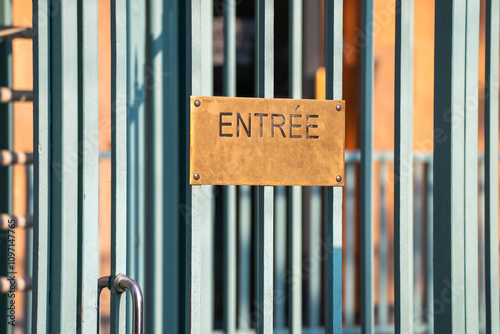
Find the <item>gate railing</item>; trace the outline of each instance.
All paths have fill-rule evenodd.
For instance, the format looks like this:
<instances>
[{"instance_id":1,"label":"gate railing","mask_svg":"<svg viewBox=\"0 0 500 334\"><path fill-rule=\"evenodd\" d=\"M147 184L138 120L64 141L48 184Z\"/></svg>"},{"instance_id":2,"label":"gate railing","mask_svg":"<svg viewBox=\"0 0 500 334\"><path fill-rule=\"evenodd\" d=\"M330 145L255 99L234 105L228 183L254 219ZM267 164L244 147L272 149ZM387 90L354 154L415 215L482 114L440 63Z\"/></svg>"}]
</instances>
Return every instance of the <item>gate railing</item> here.
<instances>
[{"instance_id":1,"label":"gate railing","mask_svg":"<svg viewBox=\"0 0 500 334\"><path fill-rule=\"evenodd\" d=\"M479 1L451 0L435 1L434 149L432 165L413 156L413 0L396 0L394 207L394 311L385 284L390 251L381 233L375 262L374 213L375 192L382 199L392 192L392 184L374 188L377 178L383 178L393 166L381 160L380 175L375 176L377 155L373 148L374 54L374 0L362 1L364 44L362 48L362 92L359 202L347 200L343 216L341 199L354 197L353 188L313 188L303 197L300 188L224 187L222 204L214 194L221 189L211 186L189 186L189 95L213 95L213 0L176 1L111 0L112 187L112 278L129 270L145 288L146 332L211 332L215 327L213 278L216 216L223 211L225 308L223 322L229 332L242 327L241 313L255 315L248 327L256 327L257 333L271 333L275 327L290 326L291 333L299 333L304 325L330 333L353 330L358 309L362 332L372 333L394 317L396 332L412 332L426 326L441 334L465 329L477 333L483 320L487 332L499 333L498 222L498 128L499 0L486 0L486 58L484 196L478 190L478 117ZM33 3L35 140L33 332L94 332L97 323L98 207L97 0L61 1L40 0ZM256 0L256 95L271 98L274 94L274 0ZM326 99L342 99L343 0L324 0ZM323 260L309 278L312 283L303 302L301 294L288 290L288 316L275 291L283 288L283 268L291 269L288 285L304 291L302 278L301 225L304 215L311 221L308 243L324 247L316 252ZM301 98L302 0L290 0L290 74L290 97ZM235 95L235 0L224 1L226 25L225 95ZM353 248L354 213L360 204L360 303L353 302L355 276ZM125 297L112 289L111 332L123 333L126 329ZM426 287L425 294L414 296L414 279L425 262L426 274L418 288ZM479 304L480 267L479 248L484 260L484 309ZM440 239L424 255L413 253L420 243ZM484 200L484 225L478 224L479 211L478 196ZM426 207L426 230L415 231L422 219L420 207ZM417 320L414 314L432 302L433 318L424 312ZM478 228L484 233L484 250L478 246ZM375 299L375 279L380 273L380 295ZM286 264L284 230L291 246ZM356 171L348 162L346 183ZM244 235L247 243L236 243L236 234ZM380 206L378 215L389 217L389 211ZM242 296L255 303L239 306ZM241 289L255 282L254 293ZM346 234L346 245L341 244L343 228ZM380 226L380 231L389 231L388 224ZM241 227L234 228L238 215ZM422 179L414 184L413 174ZM241 266L236 276L235 262ZM310 198L308 206L299 204Z\"/></svg>"}]
</instances>

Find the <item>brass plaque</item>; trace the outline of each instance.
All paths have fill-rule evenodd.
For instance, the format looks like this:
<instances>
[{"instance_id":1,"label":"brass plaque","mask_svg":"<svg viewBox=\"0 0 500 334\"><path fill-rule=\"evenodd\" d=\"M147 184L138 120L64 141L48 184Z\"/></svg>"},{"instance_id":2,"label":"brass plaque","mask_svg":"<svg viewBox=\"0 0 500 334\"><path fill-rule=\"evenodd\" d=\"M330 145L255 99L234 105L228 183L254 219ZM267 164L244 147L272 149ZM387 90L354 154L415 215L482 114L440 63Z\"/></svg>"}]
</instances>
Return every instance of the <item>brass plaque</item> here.
<instances>
[{"instance_id":1,"label":"brass plaque","mask_svg":"<svg viewBox=\"0 0 500 334\"><path fill-rule=\"evenodd\" d=\"M211 97L191 97L190 150L190 184L195 185L229 185L344 186L345 120L345 101L339 101Z\"/></svg>"}]
</instances>

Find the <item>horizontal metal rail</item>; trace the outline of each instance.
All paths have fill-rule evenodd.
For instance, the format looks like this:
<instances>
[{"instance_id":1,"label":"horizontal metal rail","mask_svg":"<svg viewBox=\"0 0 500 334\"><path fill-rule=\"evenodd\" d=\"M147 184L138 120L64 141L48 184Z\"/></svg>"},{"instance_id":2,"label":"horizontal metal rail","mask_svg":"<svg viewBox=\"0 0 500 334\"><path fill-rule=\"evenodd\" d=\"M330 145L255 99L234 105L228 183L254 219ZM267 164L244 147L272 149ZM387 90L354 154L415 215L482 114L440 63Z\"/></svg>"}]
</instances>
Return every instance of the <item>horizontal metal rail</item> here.
<instances>
[{"instance_id":1,"label":"horizontal metal rail","mask_svg":"<svg viewBox=\"0 0 500 334\"><path fill-rule=\"evenodd\" d=\"M21 292L28 291L32 289L32 278L30 277L23 278L19 277L20 278L14 277L13 278L2 276L4 277L0 277L0 293L5 294L5 293L9 293L10 291Z\"/></svg>"},{"instance_id":2,"label":"horizontal metal rail","mask_svg":"<svg viewBox=\"0 0 500 334\"><path fill-rule=\"evenodd\" d=\"M23 90L14 90L10 88L6 87L0 87L0 103L19 102L24 102L33 101L33 91Z\"/></svg>"},{"instance_id":3,"label":"horizontal metal rail","mask_svg":"<svg viewBox=\"0 0 500 334\"><path fill-rule=\"evenodd\" d=\"M385 163L389 163L394 162L394 152L389 150L385 151L374 151L373 155L375 162ZM431 152L414 152L413 159L414 163L430 163L434 160ZM345 155L345 163L359 163L361 159L361 154L359 150L346 150ZM99 159L111 159L111 151L103 151L99 153ZM483 162L485 158L484 153L478 155L478 162ZM499 155L499 161L500 159L500 153Z\"/></svg>"},{"instance_id":4,"label":"horizontal metal rail","mask_svg":"<svg viewBox=\"0 0 500 334\"><path fill-rule=\"evenodd\" d=\"M374 151L373 155L375 162L394 162L394 151ZM414 152L413 158L413 162L418 163L431 163L433 160L432 152ZM361 154L359 150L346 150L345 155L345 162L350 163L361 162ZM484 153L478 155L478 161L480 162L484 161ZM499 156L500 160L500 153Z\"/></svg>"},{"instance_id":5,"label":"horizontal metal rail","mask_svg":"<svg viewBox=\"0 0 500 334\"><path fill-rule=\"evenodd\" d=\"M14 221L15 227L16 228L32 228L33 226L33 215L29 214L22 216L16 216L3 213L1 214L0 215L0 231L3 230L7 230L11 227L8 226L12 224L10 222Z\"/></svg>"},{"instance_id":6,"label":"horizontal metal rail","mask_svg":"<svg viewBox=\"0 0 500 334\"><path fill-rule=\"evenodd\" d=\"M31 39L33 35L33 29L28 27L22 27L4 26L0 26L0 39L7 39L22 38Z\"/></svg>"},{"instance_id":7,"label":"horizontal metal rail","mask_svg":"<svg viewBox=\"0 0 500 334\"><path fill-rule=\"evenodd\" d=\"M3 166L9 166L15 164L24 165L28 165L33 163L33 153L19 152L14 152L7 150L0 150L0 167Z\"/></svg>"}]
</instances>

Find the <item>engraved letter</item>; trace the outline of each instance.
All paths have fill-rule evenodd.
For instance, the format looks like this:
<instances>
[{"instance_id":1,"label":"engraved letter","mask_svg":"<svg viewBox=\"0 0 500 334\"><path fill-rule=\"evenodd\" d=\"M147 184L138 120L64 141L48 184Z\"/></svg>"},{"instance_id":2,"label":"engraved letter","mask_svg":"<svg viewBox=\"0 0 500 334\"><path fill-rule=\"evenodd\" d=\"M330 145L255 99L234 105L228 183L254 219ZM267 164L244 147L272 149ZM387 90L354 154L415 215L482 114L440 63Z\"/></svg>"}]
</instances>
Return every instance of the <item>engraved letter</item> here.
<instances>
[{"instance_id":1,"label":"engraved letter","mask_svg":"<svg viewBox=\"0 0 500 334\"><path fill-rule=\"evenodd\" d=\"M286 121L284 116L280 114L272 114L272 129L271 127L272 133L272 138L274 138L274 128L279 128L283 136L283 138L286 138L285 131L284 133L283 126L284 126ZM276 124L274 123L274 119L275 117L279 117L282 119L282 123L280 124Z\"/></svg>"},{"instance_id":2,"label":"engraved letter","mask_svg":"<svg viewBox=\"0 0 500 334\"><path fill-rule=\"evenodd\" d=\"M293 118L302 118L302 115L300 114L291 114L290 117L290 138L302 138L302 136L300 135L293 135L293 128L301 128L301 124L293 124Z\"/></svg>"},{"instance_id":3,"label":"engraved letter","mask_svg":"<svg viewBox=\"0 0 500 334\"><path fill-rule=\"evenodd\" d=\"M225 116L233 116L233 113L220 113L220 120L219 133L220 137L233 137L233 135L231 134L224 134L222 131L222 127L225 126L232 126L232 123L223 123L222 121L222 117Z\"/></svg>"},{"instance_id":4,"label":"engraved letter","mask_svg":"<svg viewBox=\"0 0 500 334\"><path fill-rule=\"evenodd\" d=\"M237 113L237 137L240 137L240 121L246 133L249 138L251 137L251 113L248 114L248 129L244 122L240 114L241 113Z\"/></svg>"},{"instance_id":5,"label":"engraved letter","mask_svg":"<svg viewBox=\"0 0 500 334\"><path fill-rule=\"evenodd\" d=\"M319 115L307 115L306 118L306 138L311 139L317 139L320 137L318 136L309 135L309 129L319 128L317 124L310 124L309 121L310 118L319 118Z\"/></svg>"},{"instance_id":6,"label":"engraved letter","mask_svg":"<svg viewBox=\"0 0 500 334\"><path fill-rule=\"evenodd\" d=\"M264 137L263 136L263 117L268 117L268 114L256 113L255 112L254 116L259 117L260 117L260 138Z\"/></svg>"}]
</instances>

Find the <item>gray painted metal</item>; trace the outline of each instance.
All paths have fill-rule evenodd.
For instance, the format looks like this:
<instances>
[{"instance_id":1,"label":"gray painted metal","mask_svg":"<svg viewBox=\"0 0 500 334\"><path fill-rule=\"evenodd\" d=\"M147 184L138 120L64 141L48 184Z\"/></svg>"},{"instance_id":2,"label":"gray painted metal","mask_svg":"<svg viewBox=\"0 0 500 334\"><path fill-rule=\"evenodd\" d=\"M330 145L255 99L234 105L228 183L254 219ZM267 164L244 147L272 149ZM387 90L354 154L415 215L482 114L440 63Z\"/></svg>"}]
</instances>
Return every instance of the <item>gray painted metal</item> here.
<instances>
[{"instance_id":1,"label":"gray painted metal","mask_svg":"<svg viewBox=\"0 0 500 334\"><path fill-rule=\"evenodd\" d=\"M496 0L488 0L486 8L486 36L485 105L485 279L486 313L486 333L500 333L499 288L499 258L498 201L498 137L499 107L498 103L499 93L499 48L500 19L498 14L500 10L500 2Z\"/></svg>"},{"instance_id":2,"label":"gray painted metal","mask_svg":"<svg viewBox=\"0 0 500 334\"><path fill-rule=\"evenodd\" d=\"M434 332L439 333L465 333L465 283L464 266L465 262L464 245L465 240L464 235L465 222L464 217L464 196L456 195L464 193L464 152L465 108L464 104L465 80L466 2L462 0L449 0L435 2L436 23L435 36L435 70L434 127L435 131L434 142L434 220L434 240L440 240L434 244L434 295L435 301Z\"/></svg>"},{"instance_id":3,"label":"gray painted metal","mask_svg":"<svg viewBox=\"0 0 500 334\"><path fill-rule=\"evenodd\" d=\"M257 216L258 232L258 282L257 286L258 308L257 332L260 334L268 334L273 332L273 307L274 303L273 298L274 291L273 284L273 267L274 253L273 249L274 229L274 187L256 187L258 212ZM256 0L256 27L257 31L256 36L257 87L258 97L267 98L272 98L274 95L274 0Z\"/></svg>"},{"instance_id":4,"label":"gray painted metal","mask_svg":"<svg viewBox=\"0 0 500 334\"><path fill-rule=\"evenodd\" d=\"M364 333L374 333L374 306L373 287L374 283L373 264L373 182L374 178L373 171L373 149L374 75L375 68L374 59L374 30L372 29L374 22L374 0L363 0L362 5L362 30L366 37L364 46L362 49L362 70L361 87L362 91L361 122L361 190L363 194L361 198L361 228L360 232L361 238L361 318L362 328Z\"/></svg>"},{"instance_id":5,"label":"gray painted metal","mask_svg":"<svg viewBox=\"0 0 500 334\"><path fill-rule=\"evenodd\" d=\"M38 223L34 225L33 250L33 278L36 283L33 288L32 326L30 330L34 333L46 334L49 330L48 326L49 270L49 246L50 234L49 229L50 209L50 173L49 169L51 152L50 147L50 123L49 98L50 86L49 82L50 72L49 41L49 0L40 0L33 3L33 25L36 33L33 42L33 71L34 101L33 105L34 131L34 140L33 145L34 149L34 220Z\"/></svg>"},{"instance_id":6,"label":"gray painted metal","mask_svg":"<svg viewBox=\"0 0 500 334\"><path fill-rule=\"evenodd\" d=\"M224 276L226 280L224 284L224 328L227 334L231 334L235 333L237 325L237 260L237 242L238 238L237 231L237 190L236 186L229 186L224 188L224 240L225 244L224 253ZM224 67L224 74L223 89L226 96L232 97L236 96L236 28L236 0L227 0L223 8L224 12L224 39L225 43L224 54L225 58Z\"/></svg>"},{"instance_id":7,"label":"gray painted metal","mask_svg":"<svg viewBox=\"0 0 500 334\"><path fill-rule=\"evenodd\" d=\"M85 334L94 333L97 325L96 305L97 301L96 281L98 280L99 268L99 172L98 152L99 139L98 62L98 0L80 0L78 4L79 26L79 48L80 52L78 72L79 96L78 110L79 118L78 148L79 152L78 201L78 297L77 303L78 307L78 330Z\"/></svg>"},{"instance_id":8,"label":"gray painted metal","mask_svg":"<svg viewBox=\"0 0 500 334\"><path fill-rule=\"evenodd\" d=\"M78 86L78 7L76 1L62 1L58 12L50 18L51 25L50 44L50 88L51 102L50 106L51 114L50 119L52 131L51 136L51 155L50 236L50 279L49 283L50 295L50 327L49 332L77 332L77 302L78 254L77 250L78 238L78 160L78 133L78 90L74 89Z\"/></svg>"},{"instance_id":9,"label":"gray painted metal","mask_svg":"<svg viewBox=\"0 0 500 334\"><path fill-rule=\"evenodd\" d=\"M292 187L288 189L288 240L288 263L287 282L289 282L288 301L288 322L291 334L297 334L301 333L303 312L302 307L302 291L303 287L302 266L302 187ZM289 39L290 47L289 51L290 55L289 76L290 74L289 87L289 91L292 98L298 99L302 98L302 60L303 37L302 33L303 25L303 0L290 0L289 9L289 17L290 35Z\"/></svg>"},{"instance_id":10,"label":"gray painted metal","mask_svg":"<svg viewBox=\"0 0 500 334\"><path fill-rule=\"evenodd\" d=\"M396 5L396 58L395 81L395 160L394 169L395 179L394 183L395 191L394 213L395 285L395 329L397 333L409 333L413 331L413 272L413 127L413 66L414 0L397 0Z\"/></svg>"},{"instance_id":11,"label":"gray painted metal","mask_svg":"<svg viewBox=\"0 0 500 334\"><path fill-rule=\"evenodd\" d=\"M467 8L466 25L466 39L465 90L465 157L465 177L464 181L465 187L464 193L465 211L465 269L465 280L466 292L465 297L466 333L479 333L479 316L478 247L478 93L479 59L480 0L469 0L466 4Z\"/></svg>"},{"instance_id":12,"label":"gray painted metal","mask_svg":"<svg viewBox=\"0 0 500 334\"><path fill-rule=\"evenodd\" d=\"M324 316L325 322L325 333L339 333L342 329L342 234L342 224L343 218L342 211L343 187L326 187L324 191L324 241L326 245L327 256L324 262L325 288L324 294L325 298ZM326 99L342 100L343 38L343 0L325 0L325 61L326 83Z\"/></svg>"},{"instance_id":13,"label":"gray painted metal","mask_svg":"<svg viewBox=\"0 0 500 334\"><path fill-rule=\"evenodd\" d=\"M125 274L127 270L127 142L127 108L128 104L127 89L127 11L126 0L111 0L111 7L111 127L111 143L112 147L111 164L111 277L115 277L120 274ZM116 293L114 286L111 286L111 309L110 313L111 323L111 334L121 334L126 332L126 302L125 295Z\"/></svg>"},{"instance_id":14,"label":"gray painted metal","mask_svg":"<svg viewBox=\"0 0 500 334\"><path fill-rule=\"evenodd\" d=\"M146 179L146 87L145 79L146 73L146 0L127 0L127 20L129 28L127 36L127 77L128 99L127 104L128 108L127 115L127 196L128 216L127 227L128 231L127 250L127 274L135 279L143 288L147 288L146 279ZM127 328L132 328L133 313L131 299L127 298ZM168 275L167 279L176 275Z\"/></svg>"}]
</instances>

